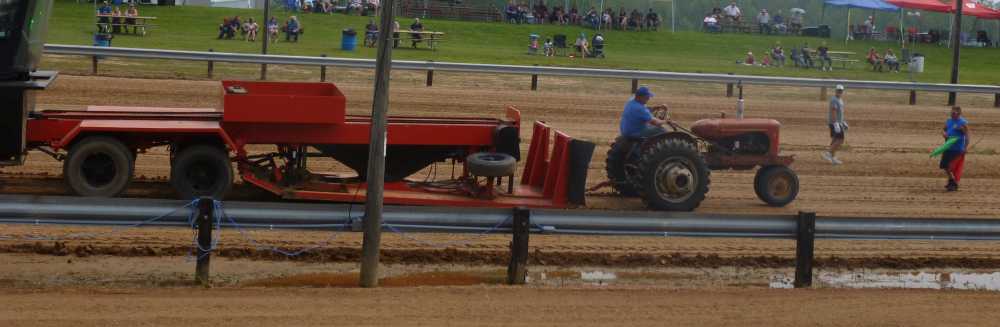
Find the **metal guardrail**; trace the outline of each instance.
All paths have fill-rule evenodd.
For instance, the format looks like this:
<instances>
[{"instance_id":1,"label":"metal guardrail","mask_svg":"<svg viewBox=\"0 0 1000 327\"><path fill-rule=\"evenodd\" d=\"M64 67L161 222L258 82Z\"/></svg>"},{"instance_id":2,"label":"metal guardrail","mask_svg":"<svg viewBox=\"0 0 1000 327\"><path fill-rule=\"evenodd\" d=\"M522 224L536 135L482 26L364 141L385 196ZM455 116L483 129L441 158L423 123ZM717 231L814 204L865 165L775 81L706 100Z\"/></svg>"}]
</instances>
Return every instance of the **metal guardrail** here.
<instances>
[{"instance_id":1,"label":"metal guardrail","mask_svg":"<svg viewBox=\"0 0 1000 327\"><path fill-rule=\"evenodd\" d=\"M990 85L947 84L827 79L739 75L686 73L628 70L534 66L481 64L394 60L392 69L407 70L511 74L561 76L642 80L679 81L687 82L766 85L809 87L832 87L839 84L849 88L887 90L971 93L988 93L997 94L1000 100L1000 86ZM375 59L361 59L232 53L104 47L46 44L44 50L47 54L156 59L263 64L329 66L353 68L375 68Z\"/></svg>"},{"instance_id":2,"label":"metal guardrail","mask_svg":"<svg viewBox=\"0 0 1000 327\"><path fill-rule=\"evenodd\" d=\"M794 239L797 234L797 215L725 215L678 213L577 210L531 210L530 217L533 232L550 234L721 237L737 237ZM0 195L0 223L103 225L129 225L176 210L188 202L173 200L131 199L97 199L89 198L11 195ZM1000 219L852 218L816 217L815 238L836 239L882 239L955 240L1000 240ZM226 202L224 211L243 227L345 230L359 230L364 213L361 205L248 202ZM487 230L511 232L511 221L497 225L513 216L510 209L387 206L384 213L384 222L396 229L418 232L480 233ZM157 226L187 226L190 212L183 210L157 221Z\"/></svg>"}]
</instances>

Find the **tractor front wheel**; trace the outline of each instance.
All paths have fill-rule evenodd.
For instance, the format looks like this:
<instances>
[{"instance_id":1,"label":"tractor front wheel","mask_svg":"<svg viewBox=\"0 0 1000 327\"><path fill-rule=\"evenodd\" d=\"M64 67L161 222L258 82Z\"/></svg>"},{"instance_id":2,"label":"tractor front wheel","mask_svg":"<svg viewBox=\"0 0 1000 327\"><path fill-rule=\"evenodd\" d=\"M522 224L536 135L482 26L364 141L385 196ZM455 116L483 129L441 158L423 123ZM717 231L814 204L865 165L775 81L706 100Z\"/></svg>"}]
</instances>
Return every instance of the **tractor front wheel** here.
<instances>
[{"instance_id":1,"label":"tractor front wheel","mask_svg":"<svg viewBox=\"0 0 1000 327\"><path fill-rule=\"evenodd\" d=\"M642 186L639 190L641 196L648 207L658 210L681 211L691 211L698 207L707 194L710 181L710 170L694 143L680 138L663 138L645 150L641 158L638 171L640 175L636 179Z\"/></svg>"},{"instance_id":2,"label":"tractor front wheel","mask_svg":"<svg viewBox=\"0 0 1000 327\"><path fill-rule=\"evenodd\" d=\"M759 199L771 206L782 207L793 201L797 196L799 189L799 183L796 173L786 166L775 165L763 167L758 170L755 177L754 186L755 192Z\"/></svg>"},{"instance_id":3,"label":"tractor front wheel","mask_svg":"<svg viewBox=\"0 0 1000 327\"><path fill-rule=\"evenodd\" d=\"M232 187L234 178L230 160L226 151L217 146L205 145L194 145L180 150L172 162L170 182L181 199L189 200L203 196L207 196L217 200L222 200Z\"/></svg>"}]
</instances>

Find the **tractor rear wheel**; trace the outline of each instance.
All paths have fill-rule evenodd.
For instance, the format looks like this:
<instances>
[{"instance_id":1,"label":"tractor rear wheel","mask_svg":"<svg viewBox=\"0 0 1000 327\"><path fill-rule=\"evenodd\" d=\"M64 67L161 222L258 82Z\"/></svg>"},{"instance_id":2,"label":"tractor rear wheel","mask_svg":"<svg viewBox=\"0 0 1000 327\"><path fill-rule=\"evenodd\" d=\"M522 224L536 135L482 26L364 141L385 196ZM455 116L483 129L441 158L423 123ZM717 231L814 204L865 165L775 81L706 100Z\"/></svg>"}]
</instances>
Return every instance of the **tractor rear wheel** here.
<instances>
[{"instance_id":1,"label":"tractor rear wheel","mask_svg":"<svg viewBox=\"0 0 1000 327\"><path fill-rule=\"evenodd\" d=\"M172 162L170 182L181 199L189 200L204 196L211 197L216 200L222 200L232 187L234 177L228 153L218 146L204 145L194 145L180 150Z\"/></svg>"},{"instance_id":2,"label":"tractor rear wheel","mask_svg":"<svg viewBox=\"0 0 1000 327\"><path fill-rule=\"evenodd\" d=\"M606 162L606 174L608 179L611 183L614 190L620 195L631 197L638 196L637 187L634 177L636 168L634 163L628 164L628 156L631 144L620 137L613 142L607 153Z\"/></svg>"},{"instance_id":3,"label":"tractor rear wheel","mask_svg":"<svg viewBox=\"0 0 1000 327\"><path fill-rule=\"evenodd\" d=\"M782 207L793 201L797 196L799 189L799 183L796 173L786 166L776 165L763 167L758 170L755 179L754 186L755 192L759 199L771 206Z\"/></svg>"},{"instance_id":4,"label":"tractor rear wheel","mask_svg":"<svg viewBox=\"0 0 1000 327\"><path fill-rule=\"evenodd\" d=\"M470 172L473 176L488 177L501 177L514 175L517 163L515 158L509 154L501 153L478 152L470 155L465 159Z\"/></svg>"},{"instance_id":5,"label":"tractor rear wheel","mask_svg":"<svg viewBox=\"0 0 1000 327\"><path fill-rule=\"evenodd\" d=\"M710 181L710 171L704 159L698 151L696 144L680 138L665 138L657 141L644 152L640 160L638 171L640 175L636 179L642 186L639 190L641 196L648 207L658 210L681 211L691 211L698 207L707 194Z\"/></svg>"},{"instance_id":6,"label":"tractor rear wheel","mask_svg":"<svg viewBox=\"0 0 1000 327\"><path fill-rule=\"evenodd\" d=\"M81 196L102 197L113 197L122 193L131 181L134 170L134 159L133 152L121 142L115 138L103 136L90 136L71 147L63 168L64 179L73 192Z\"/></svg>"}]
</instances>

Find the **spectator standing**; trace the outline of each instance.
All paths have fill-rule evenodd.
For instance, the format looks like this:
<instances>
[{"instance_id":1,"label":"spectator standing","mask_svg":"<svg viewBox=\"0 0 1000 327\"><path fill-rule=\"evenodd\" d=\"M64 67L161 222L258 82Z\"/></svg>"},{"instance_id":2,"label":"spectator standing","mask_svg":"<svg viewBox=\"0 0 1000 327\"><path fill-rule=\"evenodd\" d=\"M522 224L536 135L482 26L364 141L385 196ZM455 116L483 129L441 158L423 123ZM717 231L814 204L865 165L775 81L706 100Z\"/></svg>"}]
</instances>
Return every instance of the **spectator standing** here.
<instances>
[{"instance_id":1,"label":"spectator standing","mask_svg":"<svg viewBox=\"0 0 1000 327\"><path fill-rule=\"evenodd\" d=\"M299 35L301 31L302 27L299 21L296 16L290 16L288 21L286 23L286 41L293 42L297 42L299 38Z\"/></svg>"},{"instance_id":2,"label":"spectator standing","mask_svg":"<svg viewBox=\"0 0 1000 327\"><path fill-rule=\"evenodd\" d=\"M832 60L829 54L829 49L824 41L817 49L818 58L820 62L820 71L832 71Z\"/></svg>"},{"instance_id":3,"label":"spectator standing","mask_svg":"<svg viewBox=\"0 0 1000 327\"><path fill-rule=\"evenodd\" d=\"M658 14L654 12L652 8L649 8L647 13L645 17L645 29L654 31L657 30L660 24L660 20Z\"/></svg>"},{"instance_id":4,"label":"spectator standing","mask_svg":"<svg viewBox=\"0 0 1000 327\"><path fill-rule=\"evenodd\" d=\"M580 19L579 12L575 5L574 3L574 5L570 10L568 20L569 18L569 23L575 25L580 25Z\"/></svg>"},{"instance_id":5,"label":"spectator standing","mask_svg":"<svg viewBox=\"0 0 1000 327\"><path fill-rule=\"evenodd\" d=\"M789 22L789 26L792 34L799 34L803 25L803 17L800 11L794 11Z\"/></svg>"},{"instance_id":6,"label":"spectator standing","mask_svg":"<svg viewBox=\"0 0 1000 327\"><path fill-rule=\"evenodd\" d=\"M864 29L863 33L865 37L865 38L870 39L875 29L875 25L874 21L873 16L868 16L868 17L864 22Z\"/></svg>"},{"instance_id":7,"label":"spectator standing","mask_svg":"<svg viewBox=\"0 0 1000 327\"><path fill-rule=\"evenodd\" d=\"M939 166L946 174L948 178L948 182L946 186L946 191L957 191L959 184L967 150L969 135L968 121L962 117L962 111L961 107L953 106L949 118L946 122L944 130L942 135L946 140L951 137L955 137L959 139L953 144L943 153Z\"/></svg>"},{"instance_id":8,"label":"spectator standing","mask_svg":"<svg viewBox=\"0 0 1000 327\"><path fill-rule=\"evenodd\" d=\"M757 17L757 22L759 25L759 34L771 34L770 29L770 23L771 19L769 14L766 9L762 9Z\"/></svg>"},{"instance_id":9,"label":"spectator standing","mask_svg":"<svg viewBox=\"0 0 1000 327\"><path fill-rule=\"evenodd\" d=\"M410 30L413 32L423 32L424 28L419 18L415 18L414 23L410 25ZM416 48L418 43L422 41L422 33L411 33L412 45L413 48Z\"/></svg>"},{"instance_id":10,"label":"spectator standing","mask_svg":"<svg viewBox=\"0 0 1000 327\"><path fill-rule=\"evenodd\" d=\"M580 54L582 58L588 57L590 55L590 51L588 41L585 33L581 33L577 39L575 43L576 51Z\"/></svg>"},{"instance_id":11,"label":"spectator standing","mask_svg":"<svg viewBox=\"0 0 1000 327\"><path fill-rule=\"evenodd\" d=\"M516 4L512 1L513 2L508 3L506 7L505 13L505 17L508 23L514 24L515 23L520 23Z\"/></svg>"},{"instance_id":12,"label":"spectator standing","mask_svg":"<svg viewBox=\"0 0 1000 327\"><path fill-rule=\"evenodd\" d=\"M885 64L890 72L894 72L898 73L900 66L898 59L894 53L891 49L887 49L885 54L884 59Z\"/></svg>"},{"instance_id":13,"label":"spectator standing","mask_svg":"<svg viewBox=\"0 0 1000 327\"><path fill-rule=\"evenodd\" d=\"M605 29L610 29L614 27L613 19L610 8L609 10L604 13L602 17L603 22L603 26L605 26Z\"/></svg>"},{"instance_id":14,"label":"spectator standing","mask_svg":"<svg viewBox=\"0 0 1000 327\"><path fill-rule=\"evenodd\" d=\"M733 22L739 22L742 16L742 12L734 0L729 6L727 6L723 9L725 13L726 18Z\"/></svg>"},{"instance_id":15,"label":"spectator standing","mask_svg":"<svg viewBox=\"0 0 1000 327\"><path fill-rule=\"evenodd\" d=\"M113 12L113 8L109 4L107 1L104 1L97 11L98 18L98 22L97 26L100 32L105 33L109 32L111 27L111 17Z\"/></svg>"},{"instance_id":16,"label":"spectator standing","mask_svg":"<svg viewBox=\"0 0 1000 327\"><path fill-rule=\"evenodd\" d=\"M400 37L399 32L400 28L400 24L398 20L394 20L393 25L393 48L398 48L400 41Z\"/></svg>"},{"instance_id":17,"label":"spectator standing","mask_svg":"<svg viewBox=\"0 0 1000 327\"><path fill-rule=\"evenodd\" d=\"M837 85L835 94L831 99L829 105L828 122L831 138L830 150L821 154L822 157L830 162L834 165L838 165L843 163L836 156L837 150L841 147L844 142L846 133L848 126L844 118L844 108L845 104L843 100L844 89L843 85Z\"/></svg>"}]
</instances>

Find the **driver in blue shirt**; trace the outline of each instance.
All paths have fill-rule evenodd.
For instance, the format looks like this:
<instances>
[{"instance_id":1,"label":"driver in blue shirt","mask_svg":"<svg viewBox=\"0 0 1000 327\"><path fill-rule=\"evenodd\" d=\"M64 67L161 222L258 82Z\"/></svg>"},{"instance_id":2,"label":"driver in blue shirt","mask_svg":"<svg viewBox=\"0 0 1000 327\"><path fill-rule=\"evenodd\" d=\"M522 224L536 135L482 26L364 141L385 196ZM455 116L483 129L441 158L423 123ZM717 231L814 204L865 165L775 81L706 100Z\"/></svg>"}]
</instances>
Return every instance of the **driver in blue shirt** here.
<instances>
[{"instance_id":1,"label":"driver in blue shirt","mask_svg":"<svg viewBox=\"0 0 1000 327\"><path fill-rule=\"evenodd\" d=\"M626 103L621 117L620 128L621 135L628 138L644 138L667 132L662 126L666 121L653 117L652 111L657 110L667 110L668 106L661 104L651 107L645 106L654 95L646 85L638 88L633 97Z\"/></svg>"}]
</instances>

